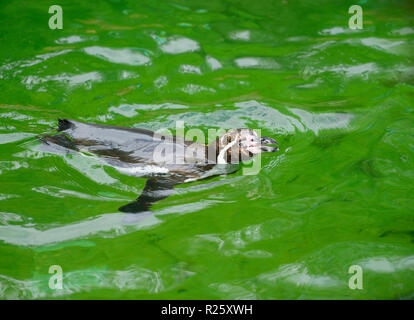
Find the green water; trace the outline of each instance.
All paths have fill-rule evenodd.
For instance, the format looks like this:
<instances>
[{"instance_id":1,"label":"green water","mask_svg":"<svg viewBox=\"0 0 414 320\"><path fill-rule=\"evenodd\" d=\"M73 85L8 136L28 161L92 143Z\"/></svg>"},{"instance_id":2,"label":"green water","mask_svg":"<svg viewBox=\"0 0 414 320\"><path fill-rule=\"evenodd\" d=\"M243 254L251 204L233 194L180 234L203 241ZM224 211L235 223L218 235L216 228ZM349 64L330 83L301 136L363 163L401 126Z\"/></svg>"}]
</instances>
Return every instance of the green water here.
<instances>
[{"instance_id":1,"label":"green water","mask_svg":"<svg viewBox=\"0 0 414 320\"><path fill-rule=\"evenodd\" d=\"M412 299L414 295L414 168L414 86L414 10L411 1L357 1L363 8L364 29L351 31L348 27L350 1L178 1L58 1L0 1L0 299L89 298L190 299ZM280 142L280 152L261 157L262 170L256 175L243 175L242 172L179 186L176 194L154 205L154 213L132 220L116 209L138 197L146 179L123 175L95 158L77 154L55 154L42 150L36 136L51 130L59 117L91 122L154 129L175 129L176 121L184 121L186 128L254 128ZM48 7L54 3L63 6L63 30L50 30ZM53 290L48 287L50 265L60 265L63 270L63 290ZM363 272L363 290L351 290L348 285L351 265L361 265Z\"/></svg>"}]
</instances>

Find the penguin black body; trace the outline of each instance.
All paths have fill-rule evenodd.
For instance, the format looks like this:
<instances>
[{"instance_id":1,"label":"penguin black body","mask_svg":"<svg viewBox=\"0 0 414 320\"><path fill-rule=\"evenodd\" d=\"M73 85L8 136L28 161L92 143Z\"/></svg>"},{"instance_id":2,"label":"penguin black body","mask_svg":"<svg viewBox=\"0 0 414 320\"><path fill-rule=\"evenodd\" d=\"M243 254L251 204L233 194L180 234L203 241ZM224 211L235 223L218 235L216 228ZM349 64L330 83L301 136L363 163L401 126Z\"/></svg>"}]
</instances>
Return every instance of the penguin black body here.
<instances>
[{"instance_id":1,"label":"penguin black body","mask_svg":"<svg viewBox=\"0 0 414 320\"><path fill-rule=\"evenodd\" d=\"M57 145L71 150L87 152L98 155L109 165L123 173L148 178L141 194L135 201L118 209L123 212L137 213L149 210L152 203L164 199L174 192L173 187L180 184L238 170L233 165L252 158L255 154L262 152L274 152L279 149L266 144L278 144L274 139L266 137L259 137L252 129L231 129L208 145L204 145L193 141L186 141L182 138L162 134L143 129L104 125L91 124L65 119L59 119L58 133L54 135L44 135L40 138L48 145ZM233 169L229 171L217 170L217 167L228 168L230 164Z\"/></svg>"}]
</instances>

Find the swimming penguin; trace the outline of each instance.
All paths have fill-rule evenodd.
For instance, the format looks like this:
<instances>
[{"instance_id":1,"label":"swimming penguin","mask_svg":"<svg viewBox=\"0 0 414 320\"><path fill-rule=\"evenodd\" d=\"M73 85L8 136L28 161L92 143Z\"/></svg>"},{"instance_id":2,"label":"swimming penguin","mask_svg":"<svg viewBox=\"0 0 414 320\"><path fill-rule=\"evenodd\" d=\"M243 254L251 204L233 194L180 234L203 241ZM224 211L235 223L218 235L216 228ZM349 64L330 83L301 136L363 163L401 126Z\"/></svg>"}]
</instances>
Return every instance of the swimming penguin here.
<instances>
[{"instance_id":1,"label":"swimming penguin","mask_svg":"<svg viewBox=\"0 0 414 320\"><path fill-rule=\"evenodd\" d=\"M279 149L268 144L278 145L274 139L267 137L259 137L255 131L250 129L231 129L208 145L204 145L193 141L186 141L182 138L154 132L145 129L129 128L107 125L90 124L66 119L58 119L58 135L44 135L40 138L47 144L56 145L73 150L90 153L100 156L107 164L124 173L148 178L141 194L135 201L118 209L123 212L136 213L149 210L151 204L167 197L173 193L173 187L182 183L203 179L216 175L233 172L238 169L234 165L250 159L256 154L263 152L274 152ZM228 168L225 170L218 170L217 167Z\"/></svg>"}]
</instances>

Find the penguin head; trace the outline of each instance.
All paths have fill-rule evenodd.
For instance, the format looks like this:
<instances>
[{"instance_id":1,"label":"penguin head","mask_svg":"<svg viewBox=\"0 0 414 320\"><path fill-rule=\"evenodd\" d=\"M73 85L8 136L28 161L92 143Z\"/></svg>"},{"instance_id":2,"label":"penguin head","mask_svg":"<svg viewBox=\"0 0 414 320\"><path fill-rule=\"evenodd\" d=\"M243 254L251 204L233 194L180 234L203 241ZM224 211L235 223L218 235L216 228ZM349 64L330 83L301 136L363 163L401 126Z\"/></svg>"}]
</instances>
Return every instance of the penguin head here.
<instances>
[{"instance_id":1,"label":"penguin head","mask_svg":"<svg viewBox=\"0 0 414 320\"><path fill-rule=\"evenodd\" d=\"M218 144L217 163L236 163L252 159L254 155L264 152L274 152L278 151L277 143L273 138L267 137L259 137L255 131L247 128L243 128L239 129L232 129L228 131L218 139ZM266 145L273 144L277 146L275 147Z\"/></svg>"}]
</instances>

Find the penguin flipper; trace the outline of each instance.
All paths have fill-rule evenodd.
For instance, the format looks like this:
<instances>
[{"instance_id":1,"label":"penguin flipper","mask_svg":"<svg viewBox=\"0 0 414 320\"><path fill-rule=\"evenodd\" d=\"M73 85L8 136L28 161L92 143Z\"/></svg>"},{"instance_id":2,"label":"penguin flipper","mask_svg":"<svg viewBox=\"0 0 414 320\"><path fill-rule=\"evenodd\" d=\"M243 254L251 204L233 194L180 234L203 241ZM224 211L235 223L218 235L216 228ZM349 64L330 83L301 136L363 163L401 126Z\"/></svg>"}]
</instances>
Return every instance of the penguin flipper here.
<instances>
[{"instance_id":1,"label":"penguin flipper","mask_svg":"<svg viewBox=\"0 0 414 320\"><path fill-rule=\"evenodd\" d=\"M152 177L147 180L144 188L141 194L135 201L125 205L119 208L119 211L127 213L138 213L148 211L151 206L154 202L159 201L166 198L170 195L174 193L173 187L183 182L183 179L178 178L174 177L156 176L157 177Z\"/></svg>"}]
</instances>

